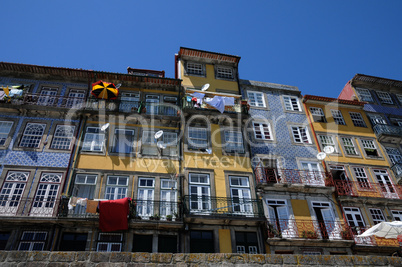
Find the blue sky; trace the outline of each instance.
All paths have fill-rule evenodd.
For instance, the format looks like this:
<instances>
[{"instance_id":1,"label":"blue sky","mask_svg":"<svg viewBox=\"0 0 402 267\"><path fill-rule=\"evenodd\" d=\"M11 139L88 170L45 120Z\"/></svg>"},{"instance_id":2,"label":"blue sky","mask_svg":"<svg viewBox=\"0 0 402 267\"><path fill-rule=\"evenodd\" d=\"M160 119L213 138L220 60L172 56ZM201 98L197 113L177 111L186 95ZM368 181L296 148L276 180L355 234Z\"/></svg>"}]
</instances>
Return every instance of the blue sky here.
<instances>
[{"instance_id":1,"label":"blue sky","mask_svg":"<svg viewBox=\"0 0 402 267\"><path fill-rule=\"evenodd\" d=\"M0 61L60 67L77 68L126 73L126 67L165 70L167 77L174 77L174 54L178 52L180 46L241 56L239 68L240 78L298 86L302 93L333 97L337 97L346 82L357 73L402 80L402 0L377 1L371 0L306 1L240 0L169 1L105 0L63 1L55 0L19 1L3 0L0 4L2 19L0 28L3 39L0 43Z\"/></svg>"}]
</instances>

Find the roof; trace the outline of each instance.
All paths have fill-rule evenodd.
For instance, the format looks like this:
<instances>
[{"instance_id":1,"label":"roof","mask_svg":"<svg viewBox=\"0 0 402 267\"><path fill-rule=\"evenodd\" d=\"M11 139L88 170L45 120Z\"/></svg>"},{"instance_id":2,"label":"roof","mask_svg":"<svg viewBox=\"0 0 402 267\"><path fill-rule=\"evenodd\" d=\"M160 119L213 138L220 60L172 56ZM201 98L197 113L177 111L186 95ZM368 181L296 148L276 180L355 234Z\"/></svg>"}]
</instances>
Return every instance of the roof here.
<instances>
[{"instance_id":1,"label":"roof","mask_svg":"<svg viewBox=\"0 0 402 267\"><path fill-rule=\"evenodd\" d=\"M48 77L63 77L73 78L84 81L88 81L88 79L95 80L115 80L131 82L137 82L154 83L168 85L180 85L181 80L169 78L155 77L128 74L98 71L90 70L56 67L33 65L16 63L0 62L0 75L6 73L10 74L17 73L22 73L44 75Z\"/></svg>"},{"instance_id":2,"label":"roof","mask_svg":"<svg viewBox=\"0 0 402 267\"><path fill-rule=\"evenodd\" d=\"M402 81L384 78L372 76L361 74L357 74L351 79L352 85L363 86L372 86L369 88L378 89L384 89L397 88L402 89Z\"/></svg>"},{"instance_id":3,"label":"roof","mask_svg":"<svg viewBox=\"0 0 402 267\"><path fill-rule=\"evenodd\" d=\"M231 55L213 52L206 51L195 49L190 48L180 47L179 53L179 56L184 56L197 57L206 59L215 60L238 64L240 60L240 57L238 56Z\"/></svg>"},{"instance_id":4,"label":"roof","mask_svg":"<svg viewBox=\"0 0 402 267\"><path fill-rule=\"evenodd\" d=\"M264 82L249 80L240 79L240 84L243 85L248 85L258 87L283 90L298 91L299 93L299 91L298 87L294 86L278 84L274 83L266 82Z\"/></svg>"},{"instance_id":5,"label":"roof","mask_svg":"<svg viewBox=\"0 0 402 267\"><path fill-rule=\"evenodd\" d=\"M303 97L303 101L304 103L308 101L309 100L315 101L332 102L340 104L353 105L359 106L363 106L367 103L365 102L358 101L356 100L347 100L334 98L318 96L310 95L304 95Z\"/></svg>"}]
</instances>

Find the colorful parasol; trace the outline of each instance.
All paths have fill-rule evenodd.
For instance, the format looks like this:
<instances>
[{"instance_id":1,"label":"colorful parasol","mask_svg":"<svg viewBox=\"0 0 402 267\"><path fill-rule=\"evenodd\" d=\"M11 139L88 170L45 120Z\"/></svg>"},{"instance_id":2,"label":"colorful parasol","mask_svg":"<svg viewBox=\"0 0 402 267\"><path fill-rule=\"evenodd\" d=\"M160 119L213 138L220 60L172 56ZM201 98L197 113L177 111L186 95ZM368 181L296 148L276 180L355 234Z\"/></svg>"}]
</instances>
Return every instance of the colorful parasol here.
<instances>
[{"instance_id":1,"label":"colorful parasol","mask_svg":"<svg viewBox=\"0 0 402 267\"><path fill-rule=\"evenodd\" d=\"M92 89L91 94L100 99L116 99L118 95L119 91L113 83L110 83L102 81L99 81L92 84Z\"/></svg>"}]
</instances>

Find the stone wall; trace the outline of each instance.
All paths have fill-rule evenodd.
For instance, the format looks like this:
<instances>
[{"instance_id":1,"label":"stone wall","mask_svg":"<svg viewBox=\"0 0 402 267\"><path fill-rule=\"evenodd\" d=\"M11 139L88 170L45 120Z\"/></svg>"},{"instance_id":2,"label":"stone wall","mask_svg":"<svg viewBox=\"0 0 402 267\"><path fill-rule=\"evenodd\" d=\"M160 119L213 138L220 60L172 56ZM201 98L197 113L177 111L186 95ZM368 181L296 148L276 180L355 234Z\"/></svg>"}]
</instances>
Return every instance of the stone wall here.
<instances>
[{"instance_id":1,"label":"stone wall","mask_svg":"<svg viewBox=\"0 0 402 267\"><path fill-rule=\"evenodd\" d=\"M255 255L241 254L182 254L160 253L135 253L121 252L117 253L85 252L31 252L9 251L0 251L0 267L29 267L33 266L54 267L123 267L162 266L248 266L262 266L266 267L271 266L346 266L402 266L402 258L398 257L366 256L318 256L296 255L267 255L259 254Z\"/></svg>"}]
</instances>

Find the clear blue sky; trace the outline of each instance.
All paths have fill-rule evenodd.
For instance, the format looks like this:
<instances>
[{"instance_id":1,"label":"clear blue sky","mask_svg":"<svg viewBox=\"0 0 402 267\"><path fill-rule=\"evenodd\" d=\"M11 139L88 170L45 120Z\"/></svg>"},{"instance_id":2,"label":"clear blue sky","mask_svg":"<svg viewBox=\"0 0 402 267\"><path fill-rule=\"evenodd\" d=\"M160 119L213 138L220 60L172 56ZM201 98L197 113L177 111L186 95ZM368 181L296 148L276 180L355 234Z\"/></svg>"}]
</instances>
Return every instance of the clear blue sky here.
<instances>
[{"instance_id":1,"label":"clear blue sky","mask_svg":"<svg viewBox=\"0 0 402 267\"><path fill-rule=\"evenodd\" d=\"M126 73L126 67L165 70L167 77L174 77L174 54L178 52L180 46L241 56L239 71L241 79L247 79L298 86L302 93L333 97L337 97L346 82L358 73L402 80L402 0L339 0L335 1L239 0L169 1L109 0L73 0L69 1L51 0L23 1L4 0L0 2L1 18L0 30L3 37L0 43L0 61L60 67L77 68Z\"/></svg>"}]
</instances>

